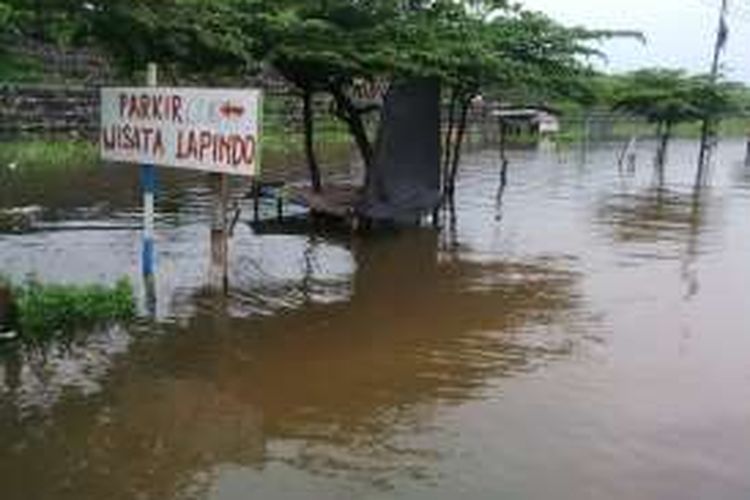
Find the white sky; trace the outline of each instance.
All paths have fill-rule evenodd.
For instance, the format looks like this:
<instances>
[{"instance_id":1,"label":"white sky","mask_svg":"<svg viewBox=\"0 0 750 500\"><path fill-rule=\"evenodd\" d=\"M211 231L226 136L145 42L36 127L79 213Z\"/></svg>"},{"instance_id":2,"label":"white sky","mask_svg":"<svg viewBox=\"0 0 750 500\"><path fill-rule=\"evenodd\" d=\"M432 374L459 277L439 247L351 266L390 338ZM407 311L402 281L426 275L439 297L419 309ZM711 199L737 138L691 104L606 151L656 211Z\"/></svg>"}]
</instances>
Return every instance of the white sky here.
<instances>
[{"instance_id":1,"label":"white sky","mask_svg":"<svg viewBox=\"0 0 750 500\"><path fill-rule=\"evenodd\" d=\"M599 64L609 71L624 71L649 66L657 66L682 68L694 73L707 73L710 67L712 50L718 23L718 11L721 0L519 0L528 9L539 10L568 25L581 25L591 28L624 29L635 29L644 33L649 40L645 47L635 40L620 40L605 43L603 47L609 58L608 62ZM729 78L750 83L750 0L730 0L729 28L730 34L727 47L723 57L724 70Z\"/></svg>"}]
</instances>

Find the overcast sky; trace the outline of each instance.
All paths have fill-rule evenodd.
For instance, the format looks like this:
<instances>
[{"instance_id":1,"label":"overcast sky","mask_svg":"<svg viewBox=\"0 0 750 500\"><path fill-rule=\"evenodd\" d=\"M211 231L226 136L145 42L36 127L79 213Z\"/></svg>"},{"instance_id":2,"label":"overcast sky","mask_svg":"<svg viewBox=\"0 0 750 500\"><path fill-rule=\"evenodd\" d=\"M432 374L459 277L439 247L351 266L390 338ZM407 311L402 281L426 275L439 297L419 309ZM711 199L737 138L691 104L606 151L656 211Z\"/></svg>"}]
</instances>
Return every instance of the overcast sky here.
<instances>
[{"instance_id":1,"label":"overcast sky","mask_svg":"<svg viewBox=\"0 0 750 500\"><path fill-rule=\"evenodd\" d=\"M648 43L644 46L637 41L623 40L605 43L604 48L610 58L604 69L611 71L622 71L647 66L662 66L683 68L692 72L707 73L710 67L712 49L718 22L718 11L721 0L519 0L528 8L541 11L566 24L579 24L591 28L638 29L648 37ZM723 61L727 75L732 79L740 80L750 83L750 0L730 0L731 9L729 19L730 35Z\"/></svg>"}]
</instances>

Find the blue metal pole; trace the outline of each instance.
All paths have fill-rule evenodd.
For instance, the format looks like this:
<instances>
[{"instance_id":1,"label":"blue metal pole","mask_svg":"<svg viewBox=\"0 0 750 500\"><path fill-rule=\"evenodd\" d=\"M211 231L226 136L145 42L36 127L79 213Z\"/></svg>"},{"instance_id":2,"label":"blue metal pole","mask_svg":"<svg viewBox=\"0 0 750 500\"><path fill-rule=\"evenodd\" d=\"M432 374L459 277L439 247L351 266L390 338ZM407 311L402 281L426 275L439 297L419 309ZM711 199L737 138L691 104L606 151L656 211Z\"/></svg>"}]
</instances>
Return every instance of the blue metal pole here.
<instances>
[{"instance_id":1,"label":"blue metal pole","mask_svg":"<svg viewBox=\"0 0 750 500\"><path fill-rule=\"evenodd\" d=\"M154 214L156 183L156 174L154 165L143 165L141 168L141 183L143 195L143 215L144 219L143 224L142 255L142 271L144 276L149 277L153 277L155 270L154 247L155 224L154 221Z\"/></svg>"},{"instance_id":2,"label":"blue metal pole","mask_svg":"<svg viewBox=\"0 0 750 500\"><path fill-rule=\"evenodd\" d=\"M154 224L156 180L156 174L154 165L142 165L141 170L141 181L143 196L143 215L144 219L143 226L142 270L145 277L153 277L155 271L154 248L155 222ZM157 65L153 63L147 64L146 79L146 85L152 88L157 86L158 72Z\"/></svg>"},{"instance_id":3,"label":"blue metal pole","mask_svg":"<svg viewBox=\"0 0 750 500\"><path fill-rule=\"evenodd\" d=\"M141 182L143 197L143 222L142 255L141 259L145 293L146 309L151 317L155 317L157 304L155 286L155 273L156 269L155 256L155 204L156 182L156 170L154 165L144 163L141 167ZM157 64L149 63L146 72L146 86L152 88L157 86L158 72Z\"/></svg>"}]
</instances>

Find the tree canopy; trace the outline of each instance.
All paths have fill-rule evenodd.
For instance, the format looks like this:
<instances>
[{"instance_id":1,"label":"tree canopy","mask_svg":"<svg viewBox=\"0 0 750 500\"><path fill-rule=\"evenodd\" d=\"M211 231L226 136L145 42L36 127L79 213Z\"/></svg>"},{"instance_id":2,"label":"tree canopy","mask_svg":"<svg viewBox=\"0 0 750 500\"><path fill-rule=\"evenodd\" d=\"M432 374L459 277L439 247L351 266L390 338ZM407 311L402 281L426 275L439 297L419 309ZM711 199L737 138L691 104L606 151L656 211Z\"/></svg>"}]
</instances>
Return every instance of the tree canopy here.
<instances>
[{"instance_id":1,"label":"tree canopy","mask_svg":"<svg viewBox=\"0 0 750 500\"><path fill-rule=\"evenodd\" d=\"M0 0L0 34L22 34L40 41L61 45L69 45L80 41L79 36L82 32L84 18L80 9L84 4L78 0Z\"/></svg>"},{"instance_id":2,"label":"tree canopy","mask_svg":"<svg viewBox=\"0 0 750 500\"><path fill-rule=\"evenodd\" d=\"M65 21L66 40L92 42L105 49L125 72L132 73L151 61L159 63L167 72L214 82L221 77L242 78L270 68L289 82L305 102L308 158L313 165L311 101L315 93L327 93L332 99L337 116L348 125L367 168L373 159L373 144L363 120L374 107L357 102L349 92L356 81L390 81L425 78L439 81L451 103L451 119L458 118L461 133L472 99L481 94L507 99L520 95L540 100L562 95L581 100L591 93L583 82L590 73L587 58L599 53L591 43L612 33L565 27L540 13L529 11L504 0L0 0L15 9L33 12L32 5L44 5L44 17ZM461 152L459 139L455 152Z\"/></svg>"},{"instance_id":3,"label":"tree canopy","mask_svg":"<svg viewBox=\"0 0 750 500\"><path fill-rule=\"evenodd\" d=\"M642 117L652 123L673 124L700 120L707 116L717 116L733 110L735 106L730 91L733 85L722 81L715 83L705 76L691 76L680 70L662 69L644 69L627 75L615 86L613 108Z\"/></svg>"},{"instance_id":4,"label":"tree canopy","mask_svg":"<svg viewBox=\"0 0 750 500\"><path fill-rule=\"evenodd\" d=\"M656 125L660 141L656 157L656 165L661 168L665 162L668 143L674 126L680 123L704 120L717 120L726 115L741 109L738 89L742 87L720 79L718 81L706 75L690 75L680 70L655 68L640 70L612 80L607 87L612 108L640 117Z\"/></svg>"},{"instance_id":5,"label":"tree canopy","mask_svg":"<svg viewBox=\"0 0 750 500\"><path fill-rule=\"evenodd\" d=\"M105 48L125 70L131 71L153 60L187 74L220 73L240 75L255 72L266 62L294 82L325 91L331 82L356 78L426 76L437 77L451 85L474 89L492 84L498 87L545 87L558 90L569 84L569 77L584 67L580 57L595 53L587 43L601 33L561 26L543 15L511 6L503 0L467 1L441 0L39 0L1 0L0 21L7 23L11 10L22 14L24 28L31 33L34 25L46 25L42 38L93 41ZM64 37L53 32L67 32Z\"/></svg>"},{"instance_id":6,"label":"tree canopy","mask_svg":"<svg viewBox=\"0 0 750 500\"><path fill-rule=\"evenodd\" d=\"M10 30L13 11L10 5L6 2L0 1L0 28L4 31Z\"/></svg>"}]
</instances>

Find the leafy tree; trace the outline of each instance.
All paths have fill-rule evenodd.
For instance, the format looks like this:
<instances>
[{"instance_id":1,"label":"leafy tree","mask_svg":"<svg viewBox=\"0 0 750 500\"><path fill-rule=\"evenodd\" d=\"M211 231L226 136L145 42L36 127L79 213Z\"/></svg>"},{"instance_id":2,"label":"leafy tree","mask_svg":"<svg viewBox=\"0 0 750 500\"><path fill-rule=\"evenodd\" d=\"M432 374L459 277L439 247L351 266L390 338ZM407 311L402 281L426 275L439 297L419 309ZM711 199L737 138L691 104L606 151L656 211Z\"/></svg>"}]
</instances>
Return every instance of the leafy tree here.
<instances>
[{"instance_id":1,"label":"leafy tree","mask_svg":"<svg viewBox=\"0 0 750 500\"><path fill-rule=\"evenodd\" d=\"M397 2L358 2L350 0L296 1L288 0L96 0L90 16L93 35L128 73L143 67L147 61L156 61L174 73L196 75L210 81L220 75L239 77L260 70L260 61L267 62L297 90L303 102L306 149L312 184L317 191L321 188L320 174L314 150L314 129L313 100L316 93L325 92L333 97L339 117L346 122L361 152L366 166L370 167L373 149L361 116L374 109L359 107L345 90L355 79L374 76L374 50L387 44L378 37L381 24L393 18Z\"/></svg>"},{"instance_id":2,"label":"leafy tree","mask_svg":"<svg viewBox=\"0 0 750 500\"><path fill-rule=\"evenodd\" d=\"M241 76L258 70L261 61L270 65L297 90L303 103L307 158L313 187L321 189L320 175L314 149L313 96L323 92L331 97L337 116L347 125L360 151L367 173L372 169L374 150L364 117L378 108L357 102L349 91L357 80L438 79L449 94L450 136L455 126L457 141L446 141L445 172L447 192L453 191L471 101L483 92L507 96L514 92L541 95L582 93L581 80L587 69L582 57L596 53L588 44L604 33L563 27L543 15L522 10L502 0L96 0L66 0L83 19L84 31L108 50L125 69L132 71L153 60L182 73L201 75L210 80L221 74Z\"/></svg>"},{"instance_id":3,"label":"leafy tree","mask_svg":"<svg viewBox=\"0 0 750 500\"><path fill-rule=\"evenodd\" d=\"M196 77L206 81L216 81L226 76L236 77L255 72L258 68L253 56L258 39L248 33L255 33L261 0L94 0L88 1L78 0L87 23L90 36L113 57L120 67L129 73L140 70L149 62L157 62L169 74Z\"/></svg>"},{"instance_id":4,"label":"leafy tree","mask_svg":"<svg viewBox=\"0 0 750 500\"><path fill-rule=\"evenodd\" d=\"M5 33L12 28L12 19L13 9L8 3L0 1L0 33Z\"/></svg>"},{"instance_id":5,"label":"leafy tree","mask_svg":"<svg viewBox=\"0 0 750 500\"><path fill-rule=\"evenodd\" d=\"M584 93L587 87L582 84L583 77L590 74L584 58L599 53L588 45L590 41L615 34L607 32L596 32L578 28L566 28L540 13L525 11L519 8L494 5L491 15L476 15L472 9L464 9L449 2L445 9L443 29L438 35L442 41L439 45L440 73L450 94L448 135L452 137L455 127L456 141L447 140L444 168L445 193L449 198L454 192L468 112L473 100L482 94L506 99L514 95L545 97L574 96Z\"/></svg>"},{"instance_id":6,"label":"leafy tree","mask_svg":"<svg viewBox=\"0 0 750 500\"><path fill-rule=\"evenodd\" d=\"M7 27L24 36L39 41L64 46L69 45L79 40L85 31L81 9L85 4L78 0L3 0L0 4L0 26L2 26L4 18Z\"/></svg>"},{"instance_id":7,"label":"leafy tree","mask_svg":"<svg viewBox=\"0 0 750 500\"><path fill-rule=\"evenodd\" d=\"M730 90L734 87L726 82L714 83L706 76L691 76L680 70L660 69L644 69L632 73L624 77L614 96L613 108L641 117L656 125L659 142L656 158L656 165L662 171L666 158L668 146L675 124L698 121L707 117L719 117L736 109L736 103L732 100Z\"/></svg>"},{"instance_id":8,"label":"leafy tree","mask_svg":"<svg viewBox=\"0 0 750 500\"><path fill-rule=\"evenodd\" d=\"M372 167L373 149L363 119L364 115L374 110L371 106L360 107L346 91L357 78L374 78L381 66L378 60L384 47L388 47L387 40L382 37L383 29L396 12L387 2L359 2L340 0L329 0L318 2L282 2L266 11L263 26L263 48L259 56L266 60L288 81L297 89L303 102L305 145L313 188L318 192L321 188L320 174L314 150L314 129L313 100L316 93L326 92L332 97L338 117L346 123L358 147L367 171Z\"/></svg>"}]
</instances>

